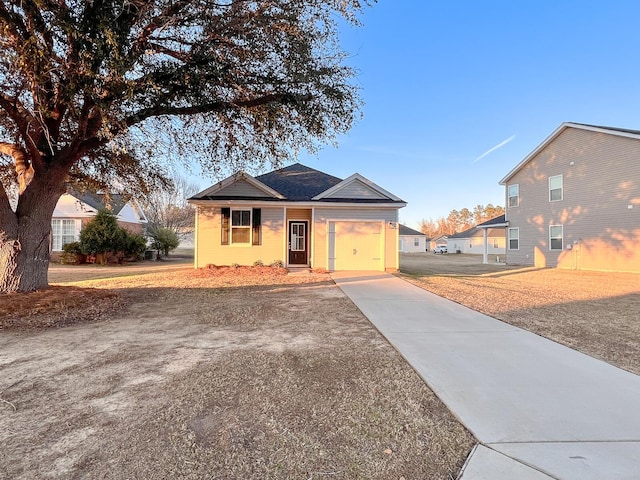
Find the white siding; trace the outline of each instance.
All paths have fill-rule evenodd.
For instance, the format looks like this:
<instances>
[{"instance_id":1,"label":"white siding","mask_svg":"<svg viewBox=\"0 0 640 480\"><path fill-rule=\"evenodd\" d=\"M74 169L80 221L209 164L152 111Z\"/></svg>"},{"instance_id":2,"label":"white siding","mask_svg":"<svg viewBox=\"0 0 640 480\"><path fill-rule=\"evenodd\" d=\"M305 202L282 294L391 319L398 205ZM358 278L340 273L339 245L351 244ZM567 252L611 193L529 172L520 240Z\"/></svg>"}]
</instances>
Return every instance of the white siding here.
<instances>
[{"instance_id":1,"label":"white siding","mask_svg":"<svg viewBox=\"0 0 640 480\"><path fill-rule=\"evenodd\" d=\"M406 235L401 235L399 248L400 252L409 253L425 252L427 247L426 246L426 236ZM416 239L418 244L416 247Z\"/></svg>"},{"instance_id":2,"label":"white siding","mask_svg":"<svg viewBox=\"0 0 640 480\"><path fill-rule=\"evenodd\" d=\"M88 205L80 201L71 195L67 194L63 194L58 201L53 214L53 218L88 218L96 215L97 211Z\"/></svg>"}]
</instances>

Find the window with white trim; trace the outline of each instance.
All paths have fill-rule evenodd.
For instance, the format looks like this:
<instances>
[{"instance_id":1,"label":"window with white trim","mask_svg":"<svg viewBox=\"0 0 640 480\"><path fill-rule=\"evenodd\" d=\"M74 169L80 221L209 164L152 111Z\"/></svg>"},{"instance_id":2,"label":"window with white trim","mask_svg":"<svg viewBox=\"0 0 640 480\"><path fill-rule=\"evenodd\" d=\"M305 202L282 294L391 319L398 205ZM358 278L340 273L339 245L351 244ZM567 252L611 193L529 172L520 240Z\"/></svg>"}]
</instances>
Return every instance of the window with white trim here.
<instances>
[{"instance_id":1,"label":"window with white trim","mask_svg":"<svg viewBox=\"0 0 640 480\"><path fill-rule=\"evenodd\" d=\"M231 244L249 244L251 241L251 209L235 210L231 209Z\"/></svg>"},{"instance_id":2,"label":"window with white trim","mask_svg":"<svg viewBox=\"0 0 640 480\"><path fill-rule=\"evenodd\" d=\"M550 250L563 250L563 225L549 225L549 246Z\"/></svg>"},{"instance_id":3,"label":"window with white trim","mask_svg":"<svg viewBox=\"0 0 640 480\"><path fill-rule=\"evenodd\" d=\"M508 238L509 250L518 250L519 248L519 229L518 227L508 228Z\"/></svg>"},{"instance_id":4,"label":"window with white trim","mask_svg":"<svg viewBox=\"0 0 640 480\"><path fill-rule=\"evenodd\" d=\"M513 185L509 185L508 188L508 206L511 207L515 207L519 206L519 184L515 184Z\"/></svg>"},{"instance_id":5,"label":"window with white trim","mask_svg":"<svg viewBox=\"0 0 640 480\"><path fill-rule=\"evenodd\" d=\"M257 208L249 209L232 209L224 206L221 210L221 245L228 245L232 244L243 245L261 245L262 241L261 230L261 209Z\"/></svg>"},{"instance_id":6,"label":"window with white trim","mask_svg":"<svg viewBox=\"0 0 640 480\"><path fill-rule=\"evenodd\" d=\"M549 200L550 202L563 200L563 175L557 175L549 177Z\"/></svg>"},{"instance_id":7,"label":"window with white trim","mask_svg":"<svg viewBox=\"0 0 640 480\"><path fill-rule=\"evenodd\" d=\"M72 219L52 219L52 251L62 251L63 245L74 242L78 240L76 234L76 221Z\"/></svg>"},{"instance_id":8,"label":"window with white trim","mask_svg":"<svg viewBox=\"0 0 640 480\"><path fill-rule=\"evenodd\" d=\"M415 247L419 247L420 246L420 242L418 237L414 237L414 245Z\"/></svg>"}]
</instances>

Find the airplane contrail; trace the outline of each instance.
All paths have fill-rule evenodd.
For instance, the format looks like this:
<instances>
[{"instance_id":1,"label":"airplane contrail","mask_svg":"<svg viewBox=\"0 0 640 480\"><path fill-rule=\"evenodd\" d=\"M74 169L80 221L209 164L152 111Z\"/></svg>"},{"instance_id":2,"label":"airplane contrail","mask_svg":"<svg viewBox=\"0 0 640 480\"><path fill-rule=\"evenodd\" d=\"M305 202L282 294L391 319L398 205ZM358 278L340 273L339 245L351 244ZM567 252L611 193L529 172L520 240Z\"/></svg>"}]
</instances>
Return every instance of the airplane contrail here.
<instances>
[{"instance_id":1,"label":"airplane contrail","mask_svg":"<svg viewBox=\"0 0 640 480\"><path fill-rule=\"evenodd\" d=\"M472 163L476 163L478 161L491 153L507 144L515 138L515 135L513 135L508 138L491 148L484 153L482 154L472 161Z\"/></svg>"}]
</instances>

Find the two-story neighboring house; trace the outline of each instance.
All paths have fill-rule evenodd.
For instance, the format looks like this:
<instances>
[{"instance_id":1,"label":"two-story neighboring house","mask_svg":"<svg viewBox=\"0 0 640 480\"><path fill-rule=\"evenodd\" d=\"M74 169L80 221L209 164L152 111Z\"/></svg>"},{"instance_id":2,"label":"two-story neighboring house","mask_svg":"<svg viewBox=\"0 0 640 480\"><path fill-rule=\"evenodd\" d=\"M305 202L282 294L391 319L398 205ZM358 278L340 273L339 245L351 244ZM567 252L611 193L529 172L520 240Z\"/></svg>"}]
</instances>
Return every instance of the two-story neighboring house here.
<instances>
[{"instance_id":1,"label":"two-story neighboring house","mask_svg":"<svg viewBox=\"0 0 640 480\"><path fill-rule=\"evenodd\" d=\"M569 123L564 123L500 181L506 191L506 220L508 224L506 236L506 261L510 264L528 265L611 271L640 272L640 131Z\"/></svg>"}]
</instances>

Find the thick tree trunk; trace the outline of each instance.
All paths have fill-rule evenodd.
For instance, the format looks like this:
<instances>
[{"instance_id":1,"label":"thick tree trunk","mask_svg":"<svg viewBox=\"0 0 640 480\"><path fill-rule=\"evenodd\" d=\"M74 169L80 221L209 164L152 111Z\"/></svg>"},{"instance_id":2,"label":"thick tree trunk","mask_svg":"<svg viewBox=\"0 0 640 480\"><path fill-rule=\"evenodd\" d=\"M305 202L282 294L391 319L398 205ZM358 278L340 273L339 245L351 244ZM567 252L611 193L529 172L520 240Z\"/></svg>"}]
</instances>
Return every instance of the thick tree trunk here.
<instances>
[{"instance_id":1,"label":"thick tree trunk","mask_svg":"<svg viewBox=\"0 0 640 480\"><path fill-rule=\"evenodd\" d=\"M50 250L51 218L60 194L57 187L50 185L36 184L29 187L30 192L25 192L25 198L21 198L17 211L12 218L0 218L0 293L28 292L48 287L48 271L50 256Z\"/></svg>"}]
</instances>

